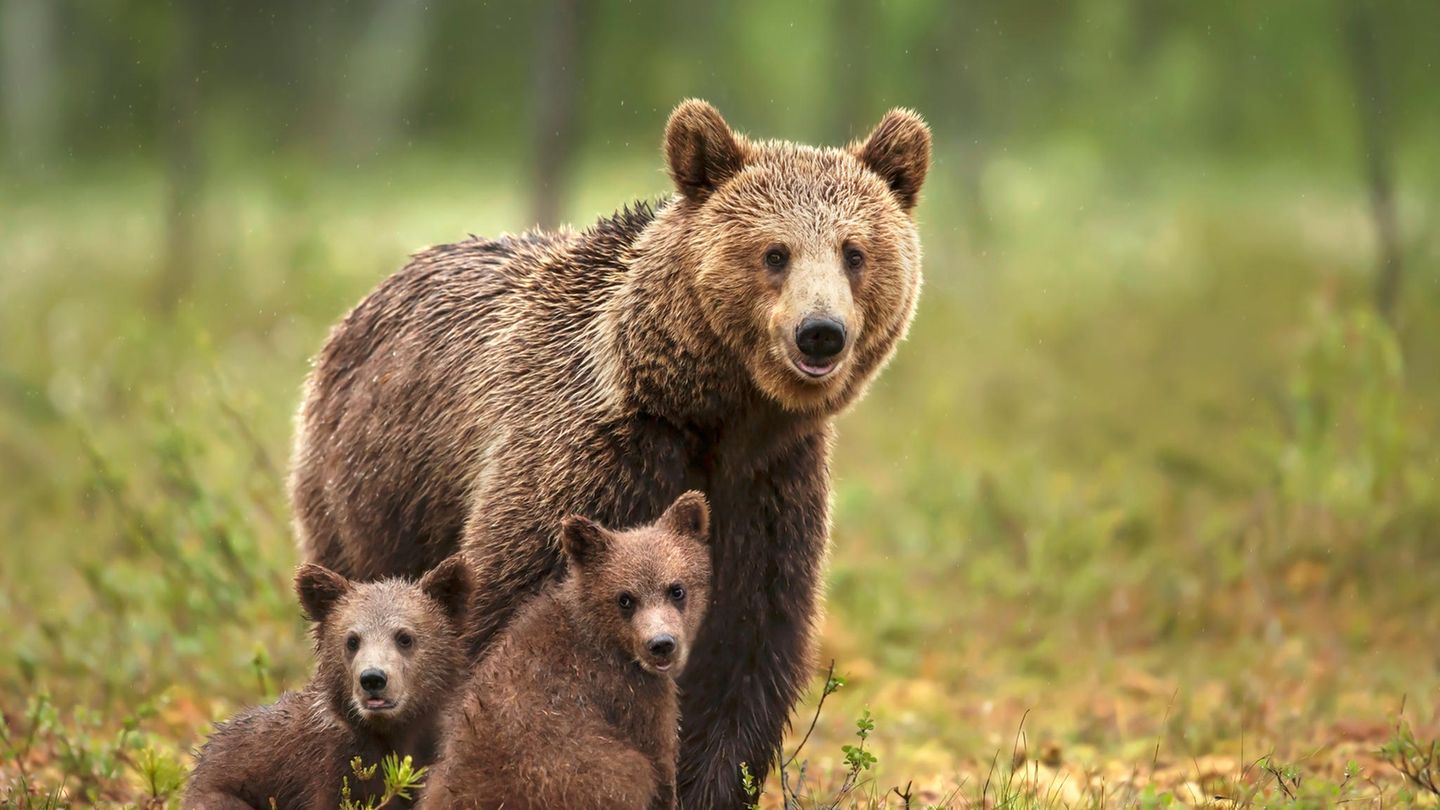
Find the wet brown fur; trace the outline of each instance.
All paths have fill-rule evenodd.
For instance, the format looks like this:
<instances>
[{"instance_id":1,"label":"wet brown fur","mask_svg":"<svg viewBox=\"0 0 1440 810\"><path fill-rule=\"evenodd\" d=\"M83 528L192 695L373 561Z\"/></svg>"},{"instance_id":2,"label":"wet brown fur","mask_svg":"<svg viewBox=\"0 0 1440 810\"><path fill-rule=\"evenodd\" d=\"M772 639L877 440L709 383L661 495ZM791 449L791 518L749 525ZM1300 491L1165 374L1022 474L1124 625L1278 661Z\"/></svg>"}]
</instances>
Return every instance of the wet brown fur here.
<instances>
[{"instance_id":1,"label":"wet brown fur","mask_svg":"<svg viewBox=\"0 0 1440 810\"><path fill-rule=\"evenodd\" d=\"M613 533L583 518L571 518L561 530L572 574L562 583L554 583L522 608L498 635L467 689L464 703L445 736L443 758L428 779L423 808L506 810L635 810L675 808L679 702L673 677L684 668L684 655L702 620L709 592L708 510L702 495L686 493L653 526ZM645 642L661 631L675 638L679 650L670 670L661 673L646 665ZM628 611L616 603L622 593L634 601ZM683 587L678 601L670 591Z\"/></svg>"},{"instance_id":2,"label":"wet brown fur","mask_svg":"<svg viewBox=\"0 0 1440 810\"><path fill-rule=\"evenodd\" d=\"M709 104L689 100L674 111L666 132L667 162L679 194L656 209L638 205L587 229L468 241L425 250L363 301L334 329L309 379L293 466L292 494L305 556L359 579L418 572L460 547L473 557L479 575L473 649L482 652L522 599L565 571L555 532L566 513L588 514L609 526L652 521L682 490L703 489L712 501L716 601L682 682L684 722L680 780L687 807L735 805L742 760L762 776L781 739L790 708L811 673L810 640L819 609L819 580L827 543L830 419L859 397L907 331L920 288L920 245L911 213L929 160L929 132L914 113L893 110L867 140L839 150L750 140L733 132ZM851 340L842 364L824 381L805 380L790 364L792 324L816 307L845 318ZM776 242L789 248L793 264L783 275L766 270L760 258ZM865 251L864 269L851 273L841 265L842 248L852 243Z\"/></svg>"},{"instance_id":3,"label":"wet brown fur","mask_svg":"<svg viewBox=\"0 0 1440 810\"><path fill-rule=\"evenodd\" d=\"M418 768L434 761L443 714L462 686L468 669L460 632L470 597L471 573L460 557L454 557L416 583L393 579L357 585L315 564L300 566L295 585L313 625L317 669L309 683L299 691L285 693L275 704L249 709L218 726L200 752L183 803L186 808L270 808L272 797L277 808L333 808L339 806L342 778L348 777L355 800L381 795L381 777L358 783L349 764L355 755L372 765L391 753L410 755ZM401 691L394 691L400 673L392 673L391 691L402 699L393 711L378 716L360 710L354 698L356 687L345 640L357 628L402 628L413 637ZM383 639L366 638L366 643L380 643Z\"/></svg>"}]
</instances>

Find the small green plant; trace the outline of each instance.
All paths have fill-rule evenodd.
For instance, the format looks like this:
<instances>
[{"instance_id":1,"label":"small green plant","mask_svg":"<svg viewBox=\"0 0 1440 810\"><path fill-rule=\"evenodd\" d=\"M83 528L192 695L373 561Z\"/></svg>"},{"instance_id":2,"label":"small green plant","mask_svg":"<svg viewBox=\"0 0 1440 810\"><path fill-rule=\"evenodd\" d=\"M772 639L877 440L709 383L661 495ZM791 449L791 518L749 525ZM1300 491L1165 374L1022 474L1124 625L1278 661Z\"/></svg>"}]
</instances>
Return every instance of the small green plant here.
<instances>
[{"instance_id":1,"label":"small green plant","mask_svg":"<svg viewBox=\"0 0 1440 810\"><path fill-rule=\"evenodd\" d=\"M378 763L365 767L361 757L357 756L351 759L351 767L354 774L359 781L368 781L373 778L378 768Z\"/></svg>"},{"instance_id":2,"label":"small green plant","mask_svg":"<svg viewBox=\"0 0 1440 810\"><path fill-rule=\"evenodd\" d=\"M1400 719L1391 740L1381 748L1381 755L1405 777L1407 781L1416 787L1435 796L1440 796L1440 739L1422 741L1415 736L1408 723Z\"/></svg>"},{"instance_id":3,"label":"small green plant","mask_svg":"<svg viewBox=\"0 0 1440 810\"><path fill-rule=\"evenodd\" d=\"M270 676L271 662L266 648L262 645L257 644L251 663L257 680L258 694L265 698L273 697L275 693L274 684Z\"/></svg>"},{"instance_id":4,"label":"small green plant","mask_svg":"<svg viewBox=\"0 0 1440 810\"><path fill-rule=\"evenodd\" d=\"M843 745L842 749L846 763L852 773L857 774L863 770L868 770L877 763L877 758L870 752L865 750L865 744L870 734L874 730L875 726L869 710L865 708L856 723L857 731L856 735L860 741L858 745Z\"/></svg>"},{"instance_id":5,"label":"small green plant","mask_svg":"<svg viewBox=\"0 0 1440 810\"><path fill-rule=\"evenodd\" d=\"M1293 802L1301 791L1303 775L1299 768L1293 764L1276 763L1271 757L1264 757L1257 763L1259 768L1272 776L1276 787L1287 799Z\"/></svg>"},{"instance_id":6,"label":"small green plant","mask_svg":"<svg viewBox=\"0 0 1440 810\"><path fill-rule=\"evenodd\" d=\"M351 769L358 783L369 782L376 777L378 771L384 787L378 797L372 793L363 801L355 800L348 776L342 778L340 810L380 810L390 805L396 799L411 801L415 791L423 787L423 778L428 769L414 767L412 757L408 755L402 758L393 753L383 758L381 762L365 766L361 758L357 756L351 760Z\"/></svg>"},{"instance_id":7,"label":"small green plant","mask_svg":"<svg viewBox=\"0 0 1440 810\"><path fill-rule=\"evenodd\" d=\"M865 748L866 743L875 726L870 710L864 709L856 722L856 735L860 742L854 745L848 744L841 746L847 768L846 776L830 807L838 807L842 801L860 785L863 772L870 770L878 761L874 754Z\"/></svg>"},{"instance_id":8,"label":"small green plant","mask_svg":"<svg viewBox=\"0 0 1440 810\"><path fill-rule=\"evenodd\" d=\"M750 801L748 806L749 810L758 810L759 806L760 787L751 771L747 762L741 762L740 766L742 781L742 788Z\"/></svg>"},{"instance_id":9,"label":"small green plant","mask_svg":"<svg viewBox=\"0 0 1440 810\"><path fill-rule=\"evenodd\" d=\"M173 755L161 751L148 743L135 757L133 767L140 776L151 799L162 803L178 792L185 782L185 768Z\"/></svg>"},{"instance_id":10,"label":"small green plant","mask_svg":"<svg viewBox=\"0 0 1440 810\"><path fill-rule=\"evenodd\" d=\"M1138 799L1138 807L1144 810L1157 810L1174 806L1176 800L1172 792L1157 789L1153 784L1145 786Z\"/></svg>"},{"instance_id":11,"label":"small green plant","mask_svg":"<svg viewBox=\"0 0 1440 810\"><path fill-rule=\"evenodd\" d=\"M25 767L25 763L34 745L36 737L43 725L53 725L55 712L47 693L43 692L30 698L25 715L25 726L28 730L23 740L13 740L10 735L8 720L0 713L0 744L6 759L12 761L16 764L22 787L28 787L30 779Z\"/></svg>"},{"instance_id":12,"label":"small green plant","mask_svg":"<svg viewBox=\"0 0 1440 810\"><path fill-rule=\"evenodd\" d=\"M8 807L45 808L60 807L64 792L64 784L58 785L37 805L33 795L34 781L27 769L26 762L33 747L42 717L47 713L53 716L53 709L45 692L31 698L25 714L27 731L23 740L12 738L10 720L0 712L0 756L0 761L14 762L17 772L15 783L4 792L0 792L0 802Z\"/></svg>"}]
</instances>

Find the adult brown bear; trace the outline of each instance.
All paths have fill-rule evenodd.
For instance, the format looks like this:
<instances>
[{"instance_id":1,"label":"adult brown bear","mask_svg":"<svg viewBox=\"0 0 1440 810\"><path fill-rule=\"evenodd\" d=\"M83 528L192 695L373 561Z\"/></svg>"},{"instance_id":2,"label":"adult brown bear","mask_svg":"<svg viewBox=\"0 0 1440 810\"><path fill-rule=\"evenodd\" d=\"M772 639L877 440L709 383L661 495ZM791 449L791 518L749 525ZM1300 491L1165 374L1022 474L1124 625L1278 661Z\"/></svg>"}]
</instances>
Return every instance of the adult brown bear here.
<instances>
[{"instance_id":1,"label":"adult brown bear","mask_svg":"<svg viewBox=\"0 0 1440 810\"><path fill-rule=\"evenodd\" d=\"M832 418L858 397L901 340L911 321L921 282L921 247L912 215L930 158L930 130L915 113L889 112L867 139L842 150L753 141L733 132L712 106L692 99L673 111L665 132L665 153L676 197L654 208L635 205L589 229L466 241L425 250L360 303L332 332L308 381L290 483L304 556L353 578L418 574L462 547L477 565L473 650L482 651L519 603L565 569L556 538L562 518L576 512L619 528L653 521L682 491L701 489L711 501L714 544L714 603L682 677L681 806L703 808L739 803L741 762L762 778L780 743L792 705L807 680L828 531L828 460Z\"/></svg>"}]
</instances>

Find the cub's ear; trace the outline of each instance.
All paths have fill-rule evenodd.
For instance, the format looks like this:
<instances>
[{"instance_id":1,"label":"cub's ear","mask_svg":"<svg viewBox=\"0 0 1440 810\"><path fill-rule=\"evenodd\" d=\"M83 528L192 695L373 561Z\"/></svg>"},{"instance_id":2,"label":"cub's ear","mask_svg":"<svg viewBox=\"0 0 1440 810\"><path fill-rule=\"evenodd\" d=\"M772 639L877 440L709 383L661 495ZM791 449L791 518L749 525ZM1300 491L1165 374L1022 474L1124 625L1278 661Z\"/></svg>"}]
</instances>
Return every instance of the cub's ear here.
<instances>
[{"instance_id":1,"label":"cub's ear","mask_svg":"<svg viewBox=\"0 0 1440 810\"><path fill-rule=\"evenodd\" d=\"M464 618L468 610L474 583L472 572L463 554L455 554L445 560L425 574L419 582L419 586L423 593L438 603L452 621L459 621Z\"/></svg>"},{"instance_id":2,"label":"cub's ear","mask_svg":"<svg viewBox=\"0 0 1440 810\"><path fill-rule=\"evenodd\" d=\"M908 212L915 206L929 167L931 148L931 133L929 127L917 113L903 108L896 108L887 113L865 141L852 144L851 153L886 182L898 200L902 209Z\"/></svg>"},{"instance_id":3,"label":"cub's ear","mask_svg":"<svg viewBox=\"0 0 1440 810\"><path fill-rule=\"evenodd\" d=\"M295 579L295 589L306 615L314 622L323 622L338 602L348 593L352 586L351 581L331 570L314 563L305 563L298 568Z\"/></svg>"},{"instance_id":4,"label":"cub's ear","mask_svg":"<svg viewBox=\"0 0 1440 810\"><path fill-rule=\"evenodd\" d=\"M742 139L736 136L717 110L706 102L692 98L681 103L671 114L665 131L665 154L669 173L679 192L693 201L702 201L743 167L747 147Z\"/></svg>"},{"instance_id":5,"label":"cub's ear","mask_svg":"<svg viewBox=\"0 0 1440 810\"><path fill-rule=\"evenodd\" d=\"M577 515L566 517L562 525L562 541L565 552L572 563L583 568L594 564L600 560L608 550L611 543L611 535L606 529L588 518Z\"/></svg>"},{"instance_id":6,"label":"cub's ear","mask_svg":"<svg viewBox=\"0 0 1440 810\"><path fill-rule=\"evenodd\" d=\"M707 544L710 539L709 527L710 513L706 496L698 491L688 491L680 496L664 513L658 523L676 533L686 536Z\"/></svg>"}]
</instances>

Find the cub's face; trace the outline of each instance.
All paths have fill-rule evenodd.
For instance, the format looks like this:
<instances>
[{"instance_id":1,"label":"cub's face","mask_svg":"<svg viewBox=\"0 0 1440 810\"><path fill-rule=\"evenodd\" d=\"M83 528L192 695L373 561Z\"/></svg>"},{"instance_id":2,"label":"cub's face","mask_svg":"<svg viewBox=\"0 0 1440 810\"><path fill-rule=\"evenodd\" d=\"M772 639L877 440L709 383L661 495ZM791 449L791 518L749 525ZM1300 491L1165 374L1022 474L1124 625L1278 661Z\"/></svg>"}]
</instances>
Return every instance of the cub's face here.
<instances>
[{"instance_id":1,"label":"cub's face","mask_svg":"<svg viewBox=\"0 0 1440 810\"><path fill-rule=\"evenodd\" d=\"M732 132L714 109L700 101L682 103L672 116L666 134L667 158L690 223L691 248L699 264L694 286L713 331L741 358L757 386L784 406L795 411L832 411L852 400L886 360L904 334L913 315L921 280L921 247L912 214L929 162L930 133L920 117L906 111L891 111L866 141L842 149L819 149L779 142L753 143Z\"/></svg>"},{"instance_id":2,"label":"cub's face","mask_svg":"<svg viewBox=\"0 0 1440 810\"><path fill-rule=\"evenodd\" d=\"M315 622L317 669L330 694L332 704L347 718L372 726L401 726L428 710L433 700L453 688L464 674L460 635L472 585L469 570L459 557L451 557L415 583L394 579L358 584L320 566L308 563L300 568L295 585L306 612Z\"/></svg>"},{"instance_id":3,"label":"cub's face","mask_svg":"<svg viewBox=\"0 0 1440 810\"><path fill-rule=\"evenodd\" d=\"M561 534L572 573L571 589L581 606L582 620L605 644L612 644L625 656L652 674L675 677L683 670L708 604L710 587L709 514L704 495L690 491L678 499L655 524L628 531L612 532L578 515L567 519Z\"/></svg>"}]
</instances>

